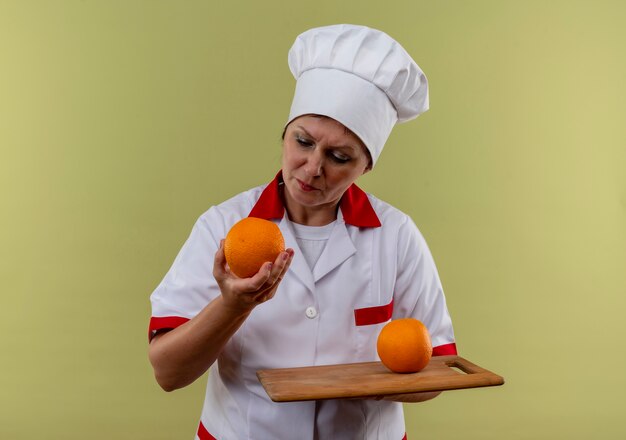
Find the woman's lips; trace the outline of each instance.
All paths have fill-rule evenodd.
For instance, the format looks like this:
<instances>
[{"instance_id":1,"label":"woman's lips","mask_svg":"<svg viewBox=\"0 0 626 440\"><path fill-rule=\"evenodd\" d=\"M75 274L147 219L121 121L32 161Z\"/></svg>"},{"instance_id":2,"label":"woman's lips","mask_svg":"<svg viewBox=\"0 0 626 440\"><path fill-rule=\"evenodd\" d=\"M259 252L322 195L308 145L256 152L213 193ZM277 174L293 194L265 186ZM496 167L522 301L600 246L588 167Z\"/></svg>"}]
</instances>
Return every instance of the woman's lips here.
<instances>
[{"instance_id":1,"label":"woman's lips","mask_svg":"<svg viewBox=\"0 0 626 440\"><path fill-rule=\"evenodd\" d=\"M309 192L317 190L318 189L305 183L298 179L296 179L300 186L301 190L306 191L304 192Z\"/></svg>"}]
</instances>

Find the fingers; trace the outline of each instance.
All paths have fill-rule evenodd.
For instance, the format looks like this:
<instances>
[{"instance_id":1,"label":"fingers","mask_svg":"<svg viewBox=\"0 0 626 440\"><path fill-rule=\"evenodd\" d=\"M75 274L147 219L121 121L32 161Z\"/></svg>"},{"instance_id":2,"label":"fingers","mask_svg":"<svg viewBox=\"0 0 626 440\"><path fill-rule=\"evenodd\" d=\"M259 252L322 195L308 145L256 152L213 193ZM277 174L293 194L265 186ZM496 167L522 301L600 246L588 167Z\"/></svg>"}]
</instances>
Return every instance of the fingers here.
<instances>
[{"instance_id":1,"label":"fingers","mask_svg":"<svg viewBox=\"0 0 626 440\"><path fill-rule=\"evenodd\" d=\"M265 302L273 297L280 283L288 270L293 259L294 251L290 248L280 254L272 265L269 277L268 276L263 284L255 286L257 291L254 297L255 301L260 302Z\"/></svg>"},{"instance_id":2,"label":"fingers","mask_svg":"<svg viewBox=\"0 0 626 440\"><path fill-rule=\"evenodd\" d=\"M225 270L226 260L224 250L224 241L223 238L220 242L220 245L215 255L214 259L213 274L217 281L218 280L223 279L226 274L226 268Z\"/></svg>"},{"instance_id":3,"label":"fingers","mask_svg":"<svg viewBox=\"0 0 626 440\"><path fill-rule=\"evenodd\" d=\"M251 293L255 293L262 288L267 283L270 278L272 274L272 263L267 262L263 264L263 265L257 273L251 277L246 279L242 279L242 288L247 292Z\"/></svg>"},{"instance_id":4,"label":"fingers","mask_svg":"<svg viewBox=\"0 0 626 440\"><path fill-rule=\"evenodd\" d=\"M247 278L239 278L228 270L227 264L224 253L223 239L215 256L213 274L220 287L223 296L233 303L246 304L253 307L270 299L274 296L280 283L288 270L293 259L294 254L294 250L290 248L279 254L274 262L268 262L264 263L257 273L251 277Z\"/></svg>"},{"instance_id":5,"label":"fingers","mask_svg":"<svg viewBox=\"0 0 626 440\"><path fill-rule=\"evenodd\" d=\"M248 286L251 291L255 291L266 290L270 288L281 281L289 267L295 252L291 248L279 254L275 261L272 263L265 263L257 274L250 278Z\"/></svg>"},{"instance_id":6,"label":"fingers","mask_svg":"<svg viewBox=\"0 0 626 440\"><path fill-rule=\"evenodd\" d=\"M288 248L282 256L283 261L284 265L277 265L280 271L275 279L273 284L278 284L281 282L289 268L293 259L294 253L294 249ZM278 257L281 258L281 256Z\"/></svg>"},{"instance_id":7,"label":"fingers","mask_svg":"<svg viewBox=\"0 0 626 440\"><path fill-rule=\"evenodd\" d=\"M274 269L270 278L270 283L272 286L280 284L290 266L293 259L294 253L294 249L288 248L285 252L281 253L277 258L274 264Z\"/></svg>"}]
</instances>

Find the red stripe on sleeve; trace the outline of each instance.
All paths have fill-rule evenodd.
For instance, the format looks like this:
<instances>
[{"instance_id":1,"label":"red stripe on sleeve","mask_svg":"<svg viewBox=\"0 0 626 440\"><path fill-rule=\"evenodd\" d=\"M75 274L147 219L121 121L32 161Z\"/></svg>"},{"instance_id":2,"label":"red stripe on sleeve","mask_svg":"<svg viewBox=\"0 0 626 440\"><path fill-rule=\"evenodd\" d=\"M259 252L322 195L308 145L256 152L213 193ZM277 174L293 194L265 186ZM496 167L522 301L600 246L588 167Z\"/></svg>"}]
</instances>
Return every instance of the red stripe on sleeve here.
<instances>
[{"instance_id":1,"label":"red stripe on sleeve","mask_svg":"<svg viewBox=\"0 0 626 440\"><path fill-rule=\"evenodd\" d=\"M393 308L393 299L389 304L385 305L358 309L354 310L355 320L355 324L358 326L370 325L385 322L391 319Z\"/></svg>"},{"instance_id":2,"label":"red stripe on sleeve","mask_svg":"<svg viewBox=\"0 0 626 440\"><path fill-rule=\"evenodd\" d=\"M173 316L167 317L151 317L149 325L149 340L151 340L154 335L158 330L169 329L173 329L183 324L189 320L188 318Z\"/></svg>"},{"instance_id":3,"label":"red stripe on sleeve","mask_svg":"<svg viewBox=\"0 0 626 440\"><path fill-rule=\"evenodd\" d=\"M456 343L451 343L449 344L441 345L433 348L433 351L432 355L435 356L453 355L457 355Z\"/></svg>"},{"instance_id":4,"label":"red stripe on sleeve","mask_svg":"<svg viewBox=\"0 0 626 440\"><path fill-rule=\"evenodd\" d=\"M200 422L197 434L200 439L201 440L218 440L212 436L206 429L202 423L203 422Z\"/></svg>"}]
</instances>

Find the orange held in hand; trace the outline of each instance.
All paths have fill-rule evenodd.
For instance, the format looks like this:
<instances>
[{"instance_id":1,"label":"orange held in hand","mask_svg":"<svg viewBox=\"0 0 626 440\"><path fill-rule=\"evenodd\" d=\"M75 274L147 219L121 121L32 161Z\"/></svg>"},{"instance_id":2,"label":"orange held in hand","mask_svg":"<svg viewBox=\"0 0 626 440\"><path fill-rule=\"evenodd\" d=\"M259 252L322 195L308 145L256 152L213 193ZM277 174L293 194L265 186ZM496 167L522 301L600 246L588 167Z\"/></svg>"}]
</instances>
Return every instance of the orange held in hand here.
<instances>
[{"instance_id":1,"label":"orange held in hand","mask_svg":"<svg viewBox=\"0 0 626 440\"><path fill-rule=\"evenodd\" d=\"M247 217L235 224L228 233L225 239L224 247L225 257L231 271L240 278L247 278L256 274L265 262L274 262L280 253L285 250L284 238L277 225L270 221L252 217Z\"/></svg>"},{"instance_id":2,"label":"orange held in hand","mask_svg":"<svg viewBox=\"0 0 626 440\"><path fill-rule=\"evenodd\" d=\"M432 354L432 346L429 333L425 325L419 320L412 318L395 319L385 325L378 336L377 345L378 354L383 364L392 371L398 373L413 373L422 370L430 361Z\"/></svg>"}]
</instances>

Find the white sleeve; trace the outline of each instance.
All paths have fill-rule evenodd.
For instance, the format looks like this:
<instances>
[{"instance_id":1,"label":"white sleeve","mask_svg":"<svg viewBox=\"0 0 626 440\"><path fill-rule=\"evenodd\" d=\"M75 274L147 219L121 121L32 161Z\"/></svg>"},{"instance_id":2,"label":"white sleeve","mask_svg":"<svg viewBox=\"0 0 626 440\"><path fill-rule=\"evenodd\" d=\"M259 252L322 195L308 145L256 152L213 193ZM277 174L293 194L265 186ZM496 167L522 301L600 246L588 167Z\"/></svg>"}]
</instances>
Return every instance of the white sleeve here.
<instances>
[{"instance_id":1,"label":"white sleeve","mask_svg":"<svg viewBox=\"0 0 626 440\"><path fill-rule=\"evenodd\" d=\"M175 328L197 315L206 305L221 293L213 276L213 266L215 254L219 246L219 242L224 236L224 222L213 207L206 213L202 215L195 224L188 238L164 278L151 295L152 312L149 329L150 339L158 330Z\"/></svg>"},{"instance_id":2,"label":"white sleeve","mask_svg":"<svg viewBox=\"0 0 626 440\"><path fill-rule=\"evenodd\" d=\"M412 220L407 216L405 222L400 225L398 232L398 271L394 294L394 307L393 318L412 317L423 322L429 330L432 342L434 355L451 354L456 354L456 349L452 322L447 307L445 297L439 276L432 256L425 240Z\"/></svg>"}]
</instances>

